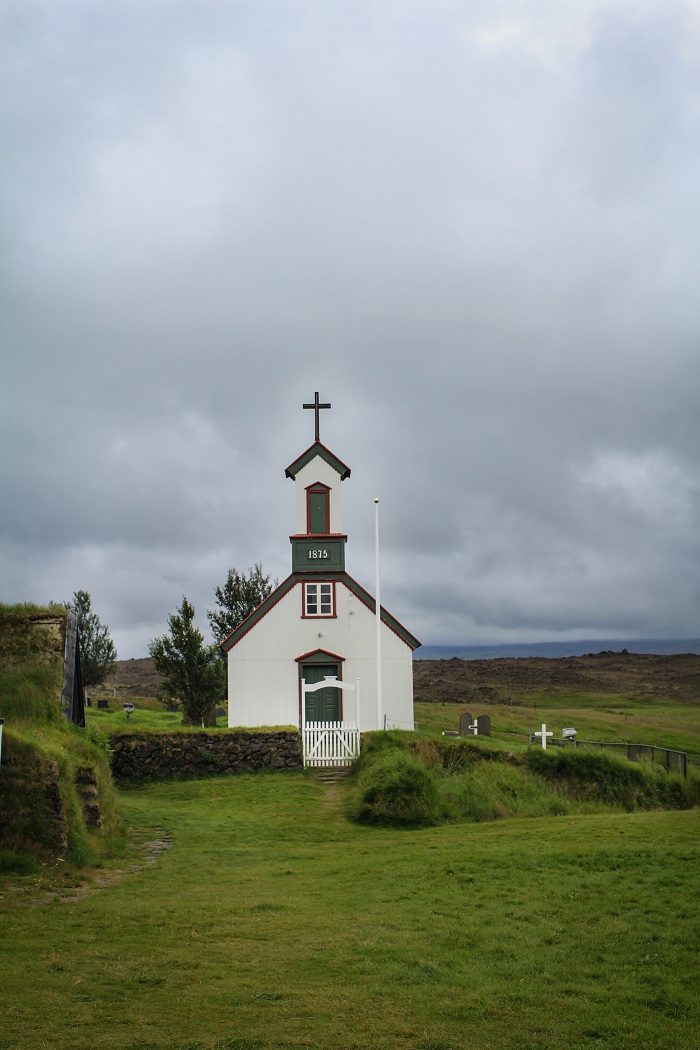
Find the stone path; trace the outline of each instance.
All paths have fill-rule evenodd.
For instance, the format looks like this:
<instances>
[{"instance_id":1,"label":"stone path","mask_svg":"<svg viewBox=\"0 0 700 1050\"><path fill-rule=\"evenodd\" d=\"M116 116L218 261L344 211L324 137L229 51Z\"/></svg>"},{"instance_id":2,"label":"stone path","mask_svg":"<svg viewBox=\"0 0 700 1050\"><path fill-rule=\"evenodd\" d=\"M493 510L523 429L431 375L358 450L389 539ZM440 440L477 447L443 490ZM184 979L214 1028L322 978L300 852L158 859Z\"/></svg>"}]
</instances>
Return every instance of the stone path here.
<instances>
[{"instance_id":1,"label":"stone path","mask_svg":"<svg viewBox=\"0 0 700 1050\"><path fill-rule=\"evenodd\" d=\"M326 768L319 770L318 776L318 780L325 790L324 795L324 802L327 807L332 810L339 810L344 803L344 794L342 786L349 773L348 767L340 767L338 768Z\"/></svg>"},{"instance_id":2,"label":"stone path","mask_svg":"<svg viewBox=\"0 0 700 1050\"><path fill-rule=\"evenodd\" d=\"M18 897L16 903L23 906L36 907L57 903L64 904L82 900L110 886L114 885L156 863L162 854L172 846L172 838L163 828L155 827L144 832L149 837L127 843L128 847L135 850L141 855L125 866L107 870L103 869L95 869L76 886L64 887L44 892L41 896L23 900ZM22 894L26 892L26 886L7 886L4 892Z\"/></svg>"}]
</instances>

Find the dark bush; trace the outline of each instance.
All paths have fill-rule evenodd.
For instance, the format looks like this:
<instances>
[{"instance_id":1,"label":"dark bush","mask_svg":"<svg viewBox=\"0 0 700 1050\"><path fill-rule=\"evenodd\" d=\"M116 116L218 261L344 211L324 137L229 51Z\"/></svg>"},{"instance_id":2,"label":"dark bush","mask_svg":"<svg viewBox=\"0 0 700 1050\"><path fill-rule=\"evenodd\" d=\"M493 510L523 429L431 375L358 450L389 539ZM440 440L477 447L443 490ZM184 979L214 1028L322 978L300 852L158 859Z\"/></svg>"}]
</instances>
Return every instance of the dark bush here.
<instances>
[{"instance_id":1,"label":"dark bush","mask_svg":"<svg viewBox=\"0 0 700 1050\"><path fill-rule=\"evenodd\" d=\"M19 874L21 875L30 874L38 870L39 864L37 858L29 854L23 853L13 850L0 848L0 874Z\"/></svg>"},{"instance_id":2,"label":"dark bush","mask_svg":"<svg viewBox=\"0 0 700 1050\"><path fill-rule=\"evenodd\" d=\"M532 749L513 762L513 756L466 741L455 742L398 732L369 734L364 738L361 756L352 773L353 788L350 815L359 822L417 827L452 821L482 821L500 817L554 815L596 809L648 810L654 808L686 809L700 803L700 779L691 771L687 780L647 764L635 763L598 750Z\"/></svg>"},{"instance_id":3,"label":"dark bush","mask_svg":"<svg viewBox=\"0 0 700 1050\"><path fill-rule=\"evenodd\" d=\"M358 778L358 788L352 816L361 823L407 826L426 826L436 824L440 818L440 807L438 791L432 772L419 759L395 746L386 748L375 748L371 759L367 759Z\"/></svg>"},{"instance_id":4,"label":"dark bush","mask_svg":"<svg viewBox=\"0 0 700 1050\"><path fill-rule=\"evenodd\" d=\"M645 776L641 767L599 750L573 749L553 749L545 751L536 747L526 753L526 764L529 769L549 779L564 779L600 782L611 777L622 783L642 784Z\"/></svg>"},{"instance_id":5,"label":"dark bush","mask_svg":"<svg viewBox=\"0 0 700 1050\"><path fill-rule=\"evenodd\" d=\"M622 807L628 811L658 807L687 809L697 802L697 784L694 778L684 781L678 776L667 774L665 770L634 762L601 751L560 749L548 751L533 749L526 754L525 763L529 769L551 783L564 793L579 799L594 799L603 803Z\"/></svg>"}]
</instances>

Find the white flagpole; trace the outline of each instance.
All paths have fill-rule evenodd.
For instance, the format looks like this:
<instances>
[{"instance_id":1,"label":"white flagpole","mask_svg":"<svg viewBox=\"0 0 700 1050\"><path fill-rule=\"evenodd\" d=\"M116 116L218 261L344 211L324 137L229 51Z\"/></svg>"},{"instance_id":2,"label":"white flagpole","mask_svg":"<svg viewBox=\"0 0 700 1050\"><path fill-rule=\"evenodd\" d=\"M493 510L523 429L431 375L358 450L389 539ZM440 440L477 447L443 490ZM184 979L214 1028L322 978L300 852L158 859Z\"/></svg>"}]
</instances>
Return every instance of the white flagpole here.
<instances>
[{"instance_id":1,"label":"white flagpole","mask_svg":"<svg viewBox=\"0 0 700 1050\"><path fill-rule=\"evenodd\" d=\"M377 705L377 729L382 729L382 694L381 671L381 611L380 588L379 547L379 499L375 497L375 583L376 605L376 683Z\"/></svg>"}]
</instances>

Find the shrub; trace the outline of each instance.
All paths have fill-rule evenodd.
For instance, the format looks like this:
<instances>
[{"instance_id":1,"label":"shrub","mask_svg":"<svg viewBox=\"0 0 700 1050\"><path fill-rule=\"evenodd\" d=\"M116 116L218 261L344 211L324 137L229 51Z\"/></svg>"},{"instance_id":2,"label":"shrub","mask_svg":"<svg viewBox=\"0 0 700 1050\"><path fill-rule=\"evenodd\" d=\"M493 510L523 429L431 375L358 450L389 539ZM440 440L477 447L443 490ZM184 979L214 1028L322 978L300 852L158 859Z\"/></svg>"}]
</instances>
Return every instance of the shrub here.
<instances>
[{"instance_id":1,"label":"shrub","mask_svg":"<svg viewBox=\"0 0 700 1050\"><path fill-rule=\"evenodd\" d=\"M504 761L503 752L496 750L491 750L467 740L451 741L421 736L409 731L392 730L384 732L367 733L363 738L362 757L363 761L378 753L394 749L404 750L413 755L426 765L436 770L457 771L483 761Z\"/></svg>"},{"instance_id":2,"label":"shrub","mask_svg":"<svg viewBox=\"0 0 700 1050\"><path fill-rule=\"evenodd\" d=\"M658 803L665 808L674 809L686 809L700 804L700 778L692 769L688 771L688 777L684 778L680 775L669 773L657 767L654 771Z\"/></svg>"},{"instance_id":3,"label":"shrub","mask_svg":"<svg viewBox=\"0 0 700 1050\"><path fill-rule=\"evenodd\" d=\"M353 772L355 788L350 814L357 821L405 826L424 826L446 821L487 821L506 817L553 816L614 809L688 808L700 802L700 779L691 771L687 781L660 768L636 763L599 751L533 749L516 762L508 761L502 752L487 749L465 740L458 743L424 738L399 731L365 736L362 754Z\"/></svg>"},{"instance_id":4,"label":"shrub","mask_svg":"<svg viewBox=\"0 0 700 1050\"><path fill-rule=\"evenodd\" d=\"M604 752L582 749L560 749L549 751L534 749L527 753L525 761L528 768L572 797L583 800L594 800L608 805L619 806L628 811L660 807L684 809L690 807L698 802L698 788L696 779L692 776L687 781L662 769L630 761Z\"/></svg>"},{"instance_id":5,"label":"shrub","mask_svg":"<svg viewBox=\"0 0 700 1050\"><path fill-rule=\"evenodd\" d=\"M410 739L414 734L407 731L393 730L375 732L368 732L362 736L362 759L366 760L377 753L393 749L407 749Z\"/></svg>"},{"instance_id":6,"label":"shrub","mask_svg":"<svg viewBox=\"0 0 700 1050\"><path fill-rule=\"evenodd\" d=\"M416 757L395 746L384 748L373 748L372 758L367 760L358 781L358 788L353 815L358 822L404 826L426 826L438 823L441 816L439 796L434 776L430 769Z\"/></svg>"},{"instance_id":7,"label":"shrub","mask_svg":"<svg viewBox=\"0 0 700 1050\"><path fill-rule=\"evenodd\" d=\"M18 874L20 875L31 874L39 869L39 864L37 860L33 855L19 852L9 849L0 848L0 874Z\"/></svg>"}]
</instances>

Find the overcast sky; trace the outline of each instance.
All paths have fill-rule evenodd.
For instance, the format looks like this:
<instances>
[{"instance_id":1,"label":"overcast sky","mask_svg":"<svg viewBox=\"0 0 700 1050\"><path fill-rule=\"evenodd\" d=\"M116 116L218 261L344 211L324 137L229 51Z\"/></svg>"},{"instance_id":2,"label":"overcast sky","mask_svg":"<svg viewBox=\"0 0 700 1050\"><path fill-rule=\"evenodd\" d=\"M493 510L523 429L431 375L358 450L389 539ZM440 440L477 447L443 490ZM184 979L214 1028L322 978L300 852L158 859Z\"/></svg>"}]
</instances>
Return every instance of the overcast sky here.
<instances>
[{"instance_id":1,"label":"overcast sky","mask_svg":"<svg viewBox=\"0 0 700 1050\"><path fill-rule=\"evenodd\" d=\"M49 602L88 589L123 658L143 656L185 594L195 604L201 628L231 565L245 571L257 561L281 581L290 572L295 488L283 471L313 440L313 414L301 408L316 392L334 407L321 415L321 439L353 472L342 485L348 571L374 591L374 495L381 498L382 601L425 644L700 635L700 1L690 0L140 0L3 0L3 176L2 591L5 600Z\"/></svg>"}]
</instances>

